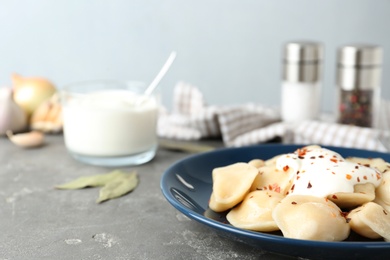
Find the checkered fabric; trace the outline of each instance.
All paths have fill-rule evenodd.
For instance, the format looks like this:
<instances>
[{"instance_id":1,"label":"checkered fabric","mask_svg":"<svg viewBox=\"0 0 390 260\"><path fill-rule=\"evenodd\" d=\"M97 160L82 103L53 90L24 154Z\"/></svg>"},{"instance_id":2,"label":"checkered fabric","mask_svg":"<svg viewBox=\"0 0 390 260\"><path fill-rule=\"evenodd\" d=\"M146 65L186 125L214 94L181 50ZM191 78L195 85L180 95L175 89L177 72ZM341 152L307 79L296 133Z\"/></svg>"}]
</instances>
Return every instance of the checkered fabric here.
<instances>
[{"instance_id":1,"label":"checkered fabric","mask_svg":"<svg viewBox=\"0 0 390 260\"><path fill-rule=\"evenodd\" d=\"M319 121L305 121L293 127L281 121L278 109L255 104L247 104L231 106L218 106L208 105L199 89L192 85L184 82L180 82L174 87L173 108L171 113L164 109L160 113L158 128L158 136L166 138L184 140L196 140L213 137L221 137L225 145L237 147L262 143L281 136L287 142L302 144L316 144L358 148L381 151L389 151L390 139L390 101L383 101L379 118L380 124L379 129L366 128Z\"/></svg>"}]
</instances>

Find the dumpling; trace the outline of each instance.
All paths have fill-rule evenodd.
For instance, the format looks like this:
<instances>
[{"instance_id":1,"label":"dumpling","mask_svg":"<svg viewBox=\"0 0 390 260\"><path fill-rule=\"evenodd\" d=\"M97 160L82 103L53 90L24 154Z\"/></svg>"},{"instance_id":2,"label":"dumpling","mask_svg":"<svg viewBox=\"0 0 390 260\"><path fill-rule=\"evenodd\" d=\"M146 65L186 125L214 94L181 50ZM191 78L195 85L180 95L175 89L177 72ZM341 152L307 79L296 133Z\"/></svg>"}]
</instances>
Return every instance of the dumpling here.
<instances>
[{"instance_id":1,"label":"dumpling","mask_svg":"<svg viewBox=\"0 0 390 260\"><path fill-rule=\"evenodd\" d=\"M282 194L282 195L286 195L290 188L292 184L292 177L294 173L290 169L280 170L276 169L276 165L265 165L265 166L258 168L259 172L254 181L251 187L251 191L260 190L270 190L278 192Z\"/></svg>"},{"instance_id":2,"label":"dumpling","mask_svg":"<svg viewBox=\"0 0 390 260\"><path fill-rule=\"evenodd\" d=\"M247 163L241 163L237 163L223 167L215 168L212 173L213 185L213 190L209 202L209 206L212 210L216 212L220 212L225 211L233 207L242 201L245 196L248 192L258 172L257 168Z\"/></svg>"},{"instance_id":3,"label":"dumpling","mask_svg":"<svg viewBox=\"0 0 390 260\"><path fill-rule=\"evenodd\" d=\"M308 195L289 195L282 200L275 208L272 215L276 223L285 237L291 238L324 241L341 241L347 238L350 232L350 227L338 206L327 199Z\"/></svg>"},{"instance_id":4,"label":"dumpling","mask_svg":"<svg viewBox=\"0 0 390 260\"><path fill-rule=\"evenodd\" d=\"M260 159L253 159L247 163L257 168L259 168L265 165L265 161Z\"/></svg>"},{"instance_id":5,"label":"dumpling","mask_svg":"<svg viewBox=\"0 0 390 260\"><path fill-rule=\"evenodd\" d=\"M284 155L285 154L279 154L281 155L277 155L265 161L265 165L276 165L276 162L279 158L280 157Z\"/></svg>"},{"instance_id":6,"label":"dumpling","mask_svg":"<svg viewBox=\"0 0 390 260\"><path fill-rule=\"evenodd\" d=\"M383 173L387 171L385 170L390 170L390 164L382 159L383 158L369 158L353 157L350 157L346 158L346 161L350 161L353 162L369 167L375 168L379 170L379 171Z\"/></svg>"},{"instance_id":7,"label":"dumpling","mask_svg":"<svg viewBox=\"0 0 390 260\"><path fill-rule=\"evenodd\" d=\"M375 192L376 194L374 202L375 202L380 205L388 211L390 212L390 171L388 171L382 174L382 180L381 184L377 187Z\"/></svg>"},{"instance_id":8,"label":"dumpling","mask_svg":"<svg viewBox=\"0 0 390 260\"><path fill-rule=\"evenodd\" d=\"M381 206L373 202L369 202L353 210L348 214L349 224L352 230L361 235L372 239L376 239L382 237L388 242L390 239L390 212L388 212Z\"/></svg>"},{"instance_id":9,"label":"dumpling","mask_svg":"<svg viewBox=\"0 0 390 260\"><path fill-rule=\"evenodd\" d=\"M354 191L353 193L341 192L329 195L328 198L341 208L353 208L374 200L375 198L375 188L374 184L370 183L366 183L364 184L358 184L354 186Z\"/></svg>"},{"instance_id":10,"label":"dumpling","mask_svg":"<svg viewBox=\"0 0 390 260\"><path fill-rule=\"evenodd\" d=\"M231 210L227 215L227 219L233 226L245 229L257 231L267 232L279 230L279 229L272 217L272 213L275 206L285 197L278 192L270 191L252 191L244 198L243 202L236 207Z\"/></svg>"}]
</instances>

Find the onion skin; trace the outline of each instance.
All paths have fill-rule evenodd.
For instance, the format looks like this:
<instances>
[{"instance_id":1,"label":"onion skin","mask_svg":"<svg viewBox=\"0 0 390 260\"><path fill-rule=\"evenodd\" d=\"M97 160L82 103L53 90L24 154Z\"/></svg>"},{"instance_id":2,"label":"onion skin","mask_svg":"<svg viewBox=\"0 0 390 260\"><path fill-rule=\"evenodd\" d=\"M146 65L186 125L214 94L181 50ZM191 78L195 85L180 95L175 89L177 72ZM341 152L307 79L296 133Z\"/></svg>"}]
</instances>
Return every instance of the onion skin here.
<instances>
[{"instance_id":1,"label":"onion skin","mask_svg":"<svg viewBox=\"0 0 390 260\"><path fill-rule=\"evenodd\" d=\"M14 102L12 98L12 88L0 88L0 136L5 135L6 131L10 131L17 132L22 131L26 129L28 124L27 116L23 109Z\"/></svg>"},{"instance_id":2,"label":"onion skin","mask_svg":"<svg viewBox=\"0 0 390 260\"><path fill-rule=\"evenodd\" d=\"M23 77L17 74L12 74L12 80L14 91L14 101L30 116L34 111L41 103L49 98L56 92L56 88L51 82L44 78L36 77Z\"/></svg>"}]
</instances>

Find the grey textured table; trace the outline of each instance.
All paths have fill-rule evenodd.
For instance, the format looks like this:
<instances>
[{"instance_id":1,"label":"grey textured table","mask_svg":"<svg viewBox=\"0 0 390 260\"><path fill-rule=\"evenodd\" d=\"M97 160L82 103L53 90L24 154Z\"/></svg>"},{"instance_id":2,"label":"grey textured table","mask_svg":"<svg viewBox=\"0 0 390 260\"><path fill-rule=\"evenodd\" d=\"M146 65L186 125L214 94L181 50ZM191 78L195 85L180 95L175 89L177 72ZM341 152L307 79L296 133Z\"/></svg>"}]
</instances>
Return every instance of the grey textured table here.
<instances>
[{"instance_id":1,"label":"grey textured table","mask_svg":"<svg viewBox=\"0 0 390 260\"><path fill-rule=\"evenodd\" d=\"M46 145L38 149L25 150L15 146L6 138L0 136L0 259L260 259L287 259L219 236L211 229L195 221L189 219L171 206L165 199L160 190L160 179L165 169L176 161L189 155L185 153L160 149L152 162L134 168L139 172L140 184L133 192L123 197L100 204L95 203L99 189L67 190L57 190L52 187L82 176L104 173L111 169L86 165L73 160L67 153L63 143L63 136L46 136Z\"/></svg>"}]
</instances>

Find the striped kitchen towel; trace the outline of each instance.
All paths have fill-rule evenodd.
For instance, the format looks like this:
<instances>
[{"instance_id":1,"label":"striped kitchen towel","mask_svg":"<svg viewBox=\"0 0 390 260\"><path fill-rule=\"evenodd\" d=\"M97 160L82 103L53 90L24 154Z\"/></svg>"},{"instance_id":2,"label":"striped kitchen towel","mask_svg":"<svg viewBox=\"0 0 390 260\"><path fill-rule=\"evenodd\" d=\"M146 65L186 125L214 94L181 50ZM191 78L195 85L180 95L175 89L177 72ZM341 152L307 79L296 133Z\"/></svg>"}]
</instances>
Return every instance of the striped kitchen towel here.
<instances>
[{"instance_id":1,"label":"striped kitchen towel","mask_svg":"<svg viewBox=\"0 0 390 260\"><path fill-rule=\"evenodd\" d=\"M250 104L231 106L211 106L207 105L203 96L197 87L184 82L180 82L174 87L173 108L170 114L165 108L160 114L158 125L158 134L160 137L185 140L198 140L202 138L221 137L227 146L234 146L237 138L252 131L269 125L280 120L279 113L277 109L265 107L260 105ZM274 137L268 133L259 140L254 140L255 143L267 141L280 134L275 132Z\"/></svg>"},{"instance_id":2,"label":"striped kitchen towel","mask_svg":"<svg viewBox=\"0 0 390 260\"><path fill-rule=\"evenodd\" d=\"M300 124L293 131L293 143L328 145L373 150L384 152L390 152L390 101L388 100L382 99L379 111L378 118L377 127L373 128L361 127L349 125L338 124L330 122L308 121Z\"/></svg>"},{"instance_id":3,"label":"striped kitchen towel","mask_svg":"<svg viewBox=\"0 0 390 260\"><path fill-rule=\"evenodd\" d=\"M300 124L297 128L293 130L294 138L294 143L305 144L314 144L334 146L372 150L385 152L389 150L386 147L385 139L389 137L389 131L385 131L377 129L332 123L316 121L307 121Z\"/></svg>"},{"instance_id":4,"label":"striped kitchen towel","mask_svg":"<svg viewBox=\"0 0 390 260\"><path fill-rule=\"evenodd\" d=\"M171 113L166 110L161 111L158 124L158 136L166 138L184 140L198 140L203 138L220 137L226 146L237 147L263 143L280 136L286 143L329 145L383 151L390 151L390 101L383 101L380 116L380 128L377 129L338 124L332 122L314 121L305 121L293 127L281 121L278 109L255 104L248 104L229 106L213 106L207 105L202 93L195 86L180 81L174 88L173 109Z\"/></svg>"}]
</instances>

